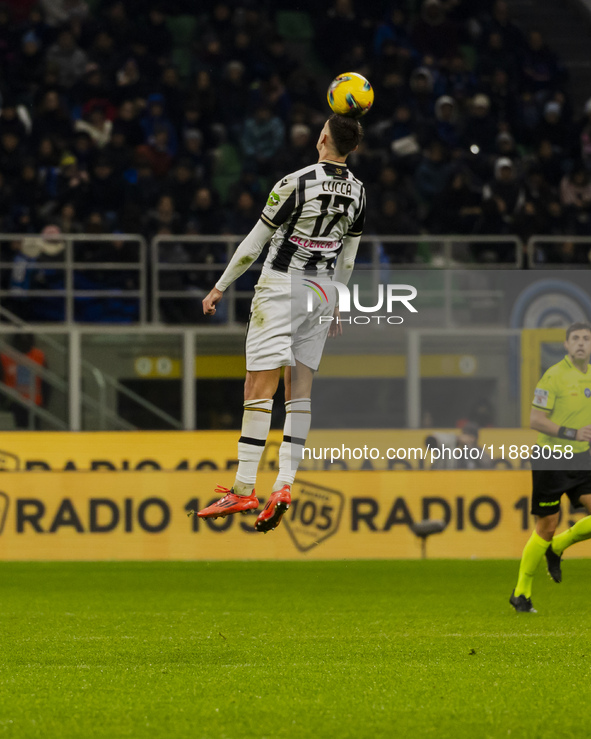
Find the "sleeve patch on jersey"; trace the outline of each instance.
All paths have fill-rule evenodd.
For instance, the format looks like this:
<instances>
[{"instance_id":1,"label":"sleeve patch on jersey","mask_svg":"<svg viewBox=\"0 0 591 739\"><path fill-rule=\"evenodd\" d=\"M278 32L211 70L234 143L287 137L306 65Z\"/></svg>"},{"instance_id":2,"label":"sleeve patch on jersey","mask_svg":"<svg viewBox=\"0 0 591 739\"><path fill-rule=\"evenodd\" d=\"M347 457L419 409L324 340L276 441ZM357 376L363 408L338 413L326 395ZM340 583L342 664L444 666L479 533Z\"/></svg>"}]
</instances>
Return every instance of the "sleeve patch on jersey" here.
<instances>
[{"instance_id":1,"label":"sleeve patch on jersey","mask_svg":"<svg viewBox=\"0 0 591 739\"><path fill-rule=\"evenodd\" d=\"M548 406L549 392L540 388L536 388L534 394L533 405L543 408L545 408Z\"/></svg>"},{"instance_id":2,"label":"sleeve patch on jersey","mask_svg":"<svg viewBox=\"0 0 591 739\"><path fill-rule=\"evenodd\" d=\"M280 198L278 194L273 191L272 191L269 196L269 197L267 201L267 206L272 207L274 207L279 204L280 200Z\"/></svg>"}]
</instances>

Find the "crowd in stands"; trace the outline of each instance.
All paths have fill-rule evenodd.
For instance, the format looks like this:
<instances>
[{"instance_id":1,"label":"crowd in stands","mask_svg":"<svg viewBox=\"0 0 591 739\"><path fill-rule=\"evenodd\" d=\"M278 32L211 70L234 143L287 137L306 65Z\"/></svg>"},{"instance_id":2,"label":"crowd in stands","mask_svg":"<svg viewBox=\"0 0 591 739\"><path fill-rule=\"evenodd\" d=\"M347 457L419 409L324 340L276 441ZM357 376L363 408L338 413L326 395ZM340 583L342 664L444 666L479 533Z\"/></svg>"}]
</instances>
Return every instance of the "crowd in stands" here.
<instances>
[{"instance_id":1,"label":"crowd in stands","mask_svg":"<svg viewBox=\"0 0 591 739\"><path fill-rule=\"evenodd\" d=\"M520 28L512 21L506 0L411 0L300 2L296 13L288 0L166 0L6 0L0 4L0 227L7 233L38 233L50 225L68 233L138 233L149 239L157 235L246 233L254 225L272 183L284 174L316 161L316 137L327 115L326 86L338 72L357 71L370 79L375 89L375 106L363 121L367 137L349 165L368 188L367 234L403 235L436 233L516 235L525 240L533 234L591 235L591 99L580 117L575 117L566 89L567 73L537 30ZM588 262L587 251L565 240L549 256L553 262ZM414 247L383 246L386 261L422 259ZM207 244L197 255L204 262L225 261L225 251ZM504 260L501 246L471 252L476 261ZM181 262L193 259L182 244L172 245L162 258ZM100 257L123 261L121 247L103 245ZM181 284L205 287L203 274L184 274ZM11 259L20 246L3 244L2 260ZM96 259L96 250L86 249L82 258Z\"/></svg>"}]
</instances>

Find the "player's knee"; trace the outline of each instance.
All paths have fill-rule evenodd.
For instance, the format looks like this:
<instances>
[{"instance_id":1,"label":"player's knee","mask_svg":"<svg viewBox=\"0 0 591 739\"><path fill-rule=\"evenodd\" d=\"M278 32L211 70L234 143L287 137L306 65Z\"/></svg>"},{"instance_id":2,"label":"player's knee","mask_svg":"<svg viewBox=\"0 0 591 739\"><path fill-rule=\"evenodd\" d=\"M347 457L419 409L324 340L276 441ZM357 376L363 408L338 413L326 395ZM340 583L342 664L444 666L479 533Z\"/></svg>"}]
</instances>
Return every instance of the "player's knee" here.
<instances>
[{"instance_id":1,"label":"player's knee","mask_svg":"<svg viewBox=\"0 0 591 739\"><path fill-rule=\"evenodd\" d=\"M551 540L557 527L559 519L559 513L551 514L551 515L538 518L536 529L538 535L547 540Z\"/></svg>"},{"instance_id":2,"label":"player's knee","mask_svg":"<svg viewBox=\"0 0 591 739\"><path fill-rule=\"evenodd\" d=\"M249 400L263 398L271 398L275 395L278 386L280 370L271 371L247 372L244 387L244 399Z\"/></svg>"}]
</instances>

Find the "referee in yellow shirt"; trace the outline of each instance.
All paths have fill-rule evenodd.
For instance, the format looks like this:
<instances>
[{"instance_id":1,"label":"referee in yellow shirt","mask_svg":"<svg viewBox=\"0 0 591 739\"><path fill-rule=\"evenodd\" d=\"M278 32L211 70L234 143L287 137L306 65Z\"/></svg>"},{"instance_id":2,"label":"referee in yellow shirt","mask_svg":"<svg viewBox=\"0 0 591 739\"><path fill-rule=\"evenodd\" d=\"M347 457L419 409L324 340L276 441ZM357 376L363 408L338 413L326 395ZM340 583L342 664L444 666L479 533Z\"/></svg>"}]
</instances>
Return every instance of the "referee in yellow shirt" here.
<instances>
[{"instance_id":1,"label":"referee in yellow shirt","mask_svg":"<svg viewBox=\"0 0 591 739\"><path fill-rule=\"evenodd\" d=\"M549 574L556 583L561 582L561 557L565 549L578 542L591 538L591 516L587 516L558 536L553 535L558 524L561 498L565 492L576 507L583 506L591 513L591 458L590 454L591 428L591 372L589 365L591 354L591 325L587 323L574 323L566 331L565 348L567 352L565 358L547 370L536 387L530 418L530 427L539 431L538 444L532 451L532 513L537 517L535 528L523 551L517 584L510 598L511 605L519 612L535 612L531 599L533 577L542 557L546 557Z\"/></svg>"}]
</instances>

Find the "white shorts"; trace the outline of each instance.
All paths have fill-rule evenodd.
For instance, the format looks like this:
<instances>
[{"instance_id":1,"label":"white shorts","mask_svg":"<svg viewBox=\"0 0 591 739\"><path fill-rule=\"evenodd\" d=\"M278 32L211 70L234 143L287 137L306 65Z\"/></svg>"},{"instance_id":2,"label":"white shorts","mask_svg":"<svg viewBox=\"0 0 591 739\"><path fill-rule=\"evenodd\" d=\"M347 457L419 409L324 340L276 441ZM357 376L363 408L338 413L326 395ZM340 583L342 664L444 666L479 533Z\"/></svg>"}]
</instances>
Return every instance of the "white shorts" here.
<instances>
[{"instance_id":1,"label":"white shorts","mask_svg":"<svg viewBox=\"0 0 591 739\"><path fill-rule=\"evenodd\" d=\"M332 317L336 303L336 289L330 285L330 281L312 277L301 280L287 276L274 277L263 272L256 286L246 336L246 367L248 371L256 371L276 369L285 366L295 366L295 360L314 370L318 369L331 321L327 320L321 321L321 317Z\"/></svg>"}]
</instances>

